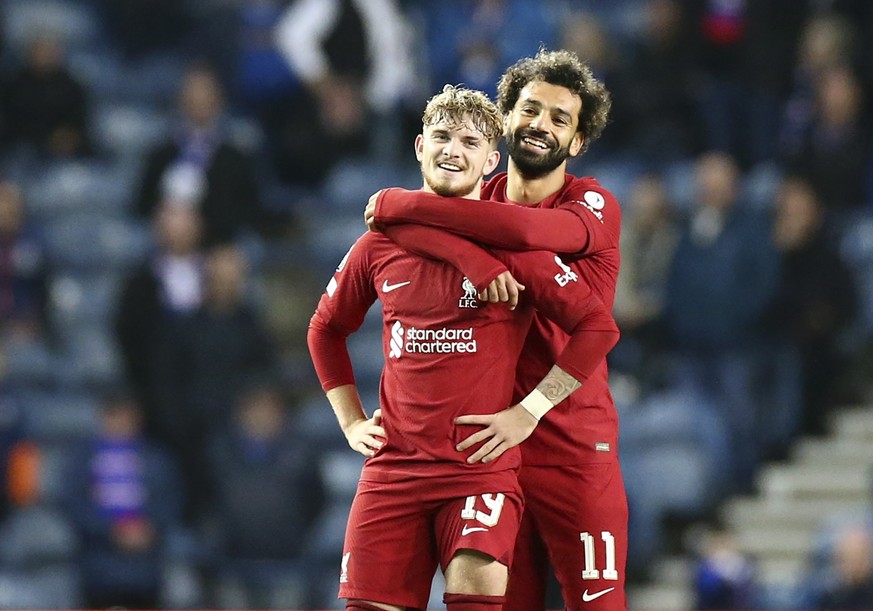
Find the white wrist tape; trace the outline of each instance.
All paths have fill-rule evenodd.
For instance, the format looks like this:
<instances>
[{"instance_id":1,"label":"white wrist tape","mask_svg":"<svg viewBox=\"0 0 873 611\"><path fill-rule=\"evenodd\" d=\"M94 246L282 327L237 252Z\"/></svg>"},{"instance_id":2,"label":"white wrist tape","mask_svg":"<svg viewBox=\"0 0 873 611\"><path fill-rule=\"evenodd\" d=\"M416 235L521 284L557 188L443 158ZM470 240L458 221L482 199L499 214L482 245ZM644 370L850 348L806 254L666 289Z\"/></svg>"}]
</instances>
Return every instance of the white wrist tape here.
<instances>
[{"instance_id":1,"label":"white wrist tape","mask_svg":"<svg viewBox=\"0 0 873 611\"><path fill-rule=\"evenodd\" d=\"M538 389L533 389L525 398L521 400L520 404L526 411L532 415L539 421L547 412L553 408L551 401Z\"/></svg>"}]
</instances>

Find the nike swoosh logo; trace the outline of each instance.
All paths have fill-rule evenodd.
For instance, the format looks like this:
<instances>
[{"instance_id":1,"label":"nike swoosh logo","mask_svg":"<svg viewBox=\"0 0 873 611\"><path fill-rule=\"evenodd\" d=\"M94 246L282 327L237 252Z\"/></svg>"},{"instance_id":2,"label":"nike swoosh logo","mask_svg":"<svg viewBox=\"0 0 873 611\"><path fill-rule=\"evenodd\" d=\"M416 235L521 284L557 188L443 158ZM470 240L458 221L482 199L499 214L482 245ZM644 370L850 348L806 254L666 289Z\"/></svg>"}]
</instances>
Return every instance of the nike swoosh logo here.
<instances>
[{"instance_id":1,"label":"nike swoosh logo","mask_svg":"<svg viewBox=\"0 0 873 611\"><path fill-rule=\"evenodd\" d=\"M483 532L488 530L487 528L479 527L469 527L465 525L462 530L461 536L465 536L469 534L474 532L483 531Z\"/></svg>"},{"instance_id":2,"label":"nike swoosh logo","mask_svg":"<svg viewBox=\"0 0 873 611\"><path fill-rule=\"evenodd\" d=\"M411 281L407 281L395 284L389 284L387 280L383 282L382 289L382 293L387 293L407 285L411 284Z\"/></svg>"},{"instance_id":3,"label":"nike swoosh logo","mask_svg":"<svg viewBox=\"0 0 873 611\"><path fill-rule=\"evenodd\" d=\"M614 587L609 588L593 594L589 594L587 589L583 592L582 597L582 602L589 602L594 600L614 590L616 588Z\"/></svg>"}]
</instances>

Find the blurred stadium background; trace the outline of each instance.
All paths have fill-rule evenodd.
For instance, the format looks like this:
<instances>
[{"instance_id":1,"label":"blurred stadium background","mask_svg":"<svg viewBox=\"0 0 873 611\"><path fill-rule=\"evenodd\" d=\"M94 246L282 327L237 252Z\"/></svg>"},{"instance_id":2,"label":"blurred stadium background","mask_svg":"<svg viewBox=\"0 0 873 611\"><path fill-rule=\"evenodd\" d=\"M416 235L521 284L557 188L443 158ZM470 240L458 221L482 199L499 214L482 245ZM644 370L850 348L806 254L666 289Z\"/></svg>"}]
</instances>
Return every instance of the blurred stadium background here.
<instances>
[{"instance_id":1,"label":"blurred stadium background","mask_svg":"<svg viewBox=\"0 0 873 611\"><path fill-rule=\"evenodd\" d=\"M576 50L614 94L612 125L570 171L595 177L617 195L624 209L623 266L615 313L624 337L610 357L612 386L622 419L621 452L631 509L630 608L707 609L873 608L873 384L873 150L871 146L873 4L862 0L179 0L1 0L0 33L0 607L11 608L342 608L335 599L345 519L362 462L346 445L309 364L304 338L308 319L337 262L364 228L361 213L369 195L383 187L420 185L411 145L425 100L448 81L493 92L503 69L541 46ZM377 311L350 343L365 404L375 408L382 361ZM432 607L441 608L438 575Z\"/></svg>"}]
</instances>

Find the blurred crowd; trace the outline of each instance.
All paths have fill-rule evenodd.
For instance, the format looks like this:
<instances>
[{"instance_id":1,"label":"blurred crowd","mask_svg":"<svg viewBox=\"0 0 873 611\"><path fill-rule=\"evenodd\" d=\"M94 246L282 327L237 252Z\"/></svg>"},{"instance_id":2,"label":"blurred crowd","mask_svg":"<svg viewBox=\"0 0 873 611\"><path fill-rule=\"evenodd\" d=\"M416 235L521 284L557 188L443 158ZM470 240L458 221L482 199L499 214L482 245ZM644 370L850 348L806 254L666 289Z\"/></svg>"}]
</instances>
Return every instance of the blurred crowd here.
<instances>
[{"instance_id":1,"label":"blurred crowd","mask_svg":"<svg viewBox=\"0 0 873 611\"><path fill-rule=\"evenodd\" d=\"M363 228L362 211L369 195L383 187L421 184L410 152L425 100L448 82L494 92L505 67L542 46L576 51L613 94L613 117L601 140L569 169L598 178L623 204L622 267L614 312L623 336L610 358L612 387L622 414L622 455L631 509L631 575L641 581L658 555L682 546L667 523L705 521L728 495L753 492L762 464L785 458L799 437L825 434L831 409L873 399L873 5L865 0L468 0L3 0L0 16L0 607L86 607L337 608L334 600L345 518L361 463L348 450L308 363L304 338L307 321L335 265ZM868 519L840 528L822 523L819 587L802 593L807 608L873 608L873 537ZM717 528L700 541L699 608L765 608L752 571ZM367 409L375 408L381 358L379 325L372 319L350 345Z\"/></svg>"}]
</instances>

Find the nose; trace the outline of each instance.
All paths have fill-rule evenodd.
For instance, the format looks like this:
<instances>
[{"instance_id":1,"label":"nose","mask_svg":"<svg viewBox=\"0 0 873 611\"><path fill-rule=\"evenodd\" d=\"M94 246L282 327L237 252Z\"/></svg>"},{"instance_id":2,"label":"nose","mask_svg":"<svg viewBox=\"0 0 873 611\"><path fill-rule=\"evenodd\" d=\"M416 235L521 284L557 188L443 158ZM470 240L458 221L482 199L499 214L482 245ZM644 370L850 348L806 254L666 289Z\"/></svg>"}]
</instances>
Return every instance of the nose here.
<instances>
[{"instance_id":1,"label":"nose","mask_svg":"<svg viewBox=\"0 0 873 611\"><path fill-rule=\"evenodd\" d=\"M448 157L454 157L458 156L458 152L460 143L457 138L449 138L445 144L443 148L443 154Z\"/></svg>"},{"instance_id":2,"label":"nose","mask_svg":"<svg viewBox=\"0 0 873 611\"><path fill-rule=\"evenodd\" d=\"M545 112L541 112L532 119L530 123L530 127L535 130L543 132L547 131L549 125L548 116Z\"/></svg>"}]
</instances>

